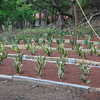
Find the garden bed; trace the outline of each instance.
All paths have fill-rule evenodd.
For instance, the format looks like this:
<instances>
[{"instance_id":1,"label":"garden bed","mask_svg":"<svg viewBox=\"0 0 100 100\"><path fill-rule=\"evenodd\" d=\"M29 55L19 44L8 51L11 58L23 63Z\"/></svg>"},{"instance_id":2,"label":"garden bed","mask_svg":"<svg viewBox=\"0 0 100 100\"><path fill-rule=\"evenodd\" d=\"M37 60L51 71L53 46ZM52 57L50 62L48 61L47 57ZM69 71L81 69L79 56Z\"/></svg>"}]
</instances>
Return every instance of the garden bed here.
<instances>
[{"instance_id":1,"label":"garden bed","mask_svg":"<svg viewBox=\"0 0 100 100\"><path fill-rule=\"evenodd\" d=\"M78 67L74 65L70 64L71 65L67 64L65 66L65 70L64 79L62 79L62 80L58 78L57 71L57 65L52 63L47 63L44 69L43 74L41 77L36 73L36 62L28 61L23 61L23 66L22 70L23 69L22 73L18 74L21 75L26 76L30 76L32 77L44 79L58 81L77 84L83 85L87 85L92 87L96 87L100 88L100 82L99 78L100 74L100 68L97 68L93 67L88 79L92 81L91 82L90 84L86 84L81 81L80 78L80 71ZM4 64L1 64L0 69L0 74L5 74L10 75L17 74L15 69L13 65L13 60L11 59L5 59L4 62Z\"/></svg>"},{"instance_id":2,"label":"garden bed","mask_svg":"<svg viewBox=\"0 0 100 100\"><path fill-rule=\"evenodd\" d=\"M99 63L100 59L100 56L97 56L93 54L92 56L90 53L86 53L86 58L85 59L93 61L94 59L94 61L98 61ZM74 51L68 51L68 56L66 57L71 58L77 58L81 59L82 58L78 55L79 54L75 52L77 51L72 50ZM36 52L36 53L33 54L33 56L41 56L39 55L44 56L49 56L47 55L46 55L42 49L38 49ZM57 50L54 50L50 55L50 57L59 57L61 54L58 53ZM28 50L24 49L21 49L21 53L23 53L25 55L32 55L32 53ZM6 49L8 50L6 50L8 54L15 54L17 53L9 48Z\"/></svg>"},{"instance_id":3,"label":"garden bed","mask_svg":"<svg viewBox=\"0 0 100 100\"><path fill-rule=\"evenodd\" d=\"M34 41L36 46L38 46L38 48L35 47L35 48L31 48L33 47L33 42L27 43L28 48L27 49L26 44L22 43L22 45L20 45L16 44L12 46L13 45L6 45L6 50L7 54L16 54L19 52L22 54L29 56L38 56L37 58L32 61L33 60L24 59L23 61L23 57L21 58L19 62L13 59L12 58L14 57L9 58L9 55L7 59L4 59L3 65L2 63L0 66L0 74L4 74L11 75L18 74L24 76L28 76L43 79L56 81L60 82L71 83L75 84L84 85L92 87L100 88L100 82L99 77L100 73L100 68L98 67L94 67L96 66L94 63L96 62L98 66L100 66L100 56L96 54L99 53L100 53L99 48L96 53L94 52L96 48L95 48L94 44L91 44L91 48L88 50L83 50L83 49L87 49L89 45L81 44L80 46L84 47L83 48L79 47L78 49L78 43L76 47L72 49L72 44L70 43L63 43L63 40L59 40L61 41L57 41L55 42L57 43L51 42L50 48L54 47L52 52L50 52L50 56L49 54L48 56L44 50L45 46L44 48L43 45L45 45L47 44L43 44L43 40L42 42L42 47L40 43L35 41ZM62 65L64 68L64 75L62 79L59 78L58 71L59 70L57 66L58 63L57 63L57 59L54 59L55 61L53 61L53 56L55 58L59 57L61 61L62 59L62 56L64 56L64 59L69 58L73 58L74 60L78 59L82 61L80 62L78 62L78 66L76 63L71 64L67 63L64 62L64 66ZM47 61L45 67L44 66L43 71L42 75L38 75L41 73L37 73L36 69L37 65L37 59L39 56L43 56L47 58L47 57L51 57L51 61ZM92 81L87 84L86 81L84 84L82 80L80 80L80 76L82 72L82 70L85 71L90 71L87 80L88 80ZM22 70L20 73L16 71L16 69L14 65L16 62L21 64L22 62L22 66L21 70ZM82 66L81 65L83 63L92 65L91 70L92 71L88 70L88 66L85 67L86 69L79 70L82 68L81 67L82 67L84 67L84 65ZM33 50L36 48L36 51L33 55L31 51L32 50ZM62 49L62 54L58 49L60 48L61 51ZM79 53L83 54L80 57ZM92 50L92 55L91 53L89 50ZM20 58L14 58L18 60ZM62 46L62 42L63 44L65 46ZM70 50L65 50L69 48ZM80 69L79 66L79 65L81 66ZM63 54L68 53L65 55ZM89 72L85 73L88 74L88 73ZM90 61L85 61L88 60ZM84 54L85 52L85 56ZM1 47L2 49L2 46ZM63 72L63 69L62 70Z\"/></svg>"}]
</instances>

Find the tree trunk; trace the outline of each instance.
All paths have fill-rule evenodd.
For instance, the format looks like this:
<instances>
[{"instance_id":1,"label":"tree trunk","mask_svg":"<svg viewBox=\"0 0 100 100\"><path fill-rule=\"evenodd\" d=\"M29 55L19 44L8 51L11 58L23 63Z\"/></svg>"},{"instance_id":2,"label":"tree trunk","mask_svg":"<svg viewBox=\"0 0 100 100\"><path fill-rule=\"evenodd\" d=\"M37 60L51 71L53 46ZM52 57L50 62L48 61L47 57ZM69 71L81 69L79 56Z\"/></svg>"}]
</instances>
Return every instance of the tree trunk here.
<instances>
[{"instance_id":1,"label":"tree trunk","mask_svg":"<svg viewBox=\"0 0 100 100\"><path fill-rule=\"evenodd\" d=\"M58 19L56 24L58 28L63 29L64 25L64 20L62 15L60 15L59 14Z\"/></svg>"},{"instance_id":2,"label":"tree trunk","mask_svg":"<svg viewBox=\"0 0 100 100\"><path fill-rule=\"evenodd\" d=\"M0 22L0 32L3 32L2 24Z\"/></svg>"},{"instance_id":3,"label":"tree trunk","mask_svg":"<svg viewBox=\"0 0 100 100\"><path fill-rule=\"evenodd\" d=\"M75 26L76 28L79 23L78 14L78 13L76 5L73 5L74 14L74 18Z\"/></svg>"},{"instance_id":4,"label":"tree trunk","mask_svg":"<svg viewBox=\"0 0 100 100\"><path fill-rule=\"evenodd\" d=\"M39 14L39 24L41 27L41 19L42 21L41 15L41 11Z\"/></svg>"}]
</instances>

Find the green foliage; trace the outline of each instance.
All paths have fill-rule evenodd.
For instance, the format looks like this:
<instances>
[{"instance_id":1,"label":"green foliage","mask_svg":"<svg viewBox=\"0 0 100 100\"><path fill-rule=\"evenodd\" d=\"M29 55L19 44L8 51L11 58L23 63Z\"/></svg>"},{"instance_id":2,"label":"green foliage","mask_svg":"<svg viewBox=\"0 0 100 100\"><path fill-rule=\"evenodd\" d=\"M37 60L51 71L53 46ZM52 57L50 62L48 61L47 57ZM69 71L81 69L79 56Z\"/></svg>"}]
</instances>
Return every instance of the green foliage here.
<instances>
[{"instance_id":1,"label":"green foliage","mask_svg":"<svg viewBox=\"0 0 100 100\"><path fill-rule=\"evenodd\" d=\"M64 44L65 40L61 39L57 40L56 41L58 45L60 44Z\"/></svg>"},{"instance_id":2,"label":"green foliage","mask_svg":"<svg viewBox=\"0 0 100 100\"><path fill-rule=\"evenodd\" d=\"M5 50L4 44L1 42L0 43L0 64L2 64L4 59L7 58L7 54Z\"/></svg>"},{"instance_id":3,"label":"green foliage","mask_svg":"<svg viewBox=\"0 0 100 100\"><path fill-rule=\"evenodd\" d=\"M21 73L22 71L22 66L23 66L22 62L23 54L19 53L16 55L16 57L14 61L14 66L16 70L17 73Z\"/></svg>"},{"instance_id":4,"label":"green foliage","mask_svg":"<svg viewBox=\"0 0 100 100\"><path fill-rule=\"evenodd\" d=\"M58 74L59 79L63 79L64 77L64 69L65 63L64 59L58 59L57 62Z\"/></svg>"},{"instance_id":5,"label":"green foliage","mask_svg":"<svg viewBox=\"0 0 100 100\"><path fill-rule=\"evenodd\" d=\"M91 82L90 80L87 80L88 76L90 75L91 69L88 65L82 64L79 65L79 66L81 73L80 79L85 83L87 83L87 84Z\"/></svg>"},{"instance_id":6,"label":"green foliage","mask_svg":"<svg viewBox=\"0 0 100 100\"><path fill-rule=\"evenodd\" d=\"M96 56L97 52L96 47L94 46L92 46L90 50L90 54L92 55L95 54Z\"/></svg>"},{"instance_id":7,"label":"green foliage","mask_svg":"<svg viewBox=\"0 0 100 100\"><path fill-rule=\"evenodd\" d=\"M96 56L97 52L96 48L93 42L87 42L88 48L90 49L90 53L91 55L95 54Z\"/></svg>"},{"instance_id":8,"label":"green foliage","mask_svg":"<svg viewBox=\"0 0 100 100\"><path fill-rule=\"evenodd\" d=\"M49 46L51 46L53 38L53 34L47 34L47 42Z\"/></svg>"},{"instance_id":9,"label":"green foliage","mask_svg":"<svg viewBox=\"0 0 100 100\"><path fill-rule=\"evenodd\" d=\"M83 8L86 8L88 6L91 1L92 0L79 0L80 3Z\"/></svg>"},{"instance_id":10,"label":"green foliage","mask_svg":"<svg viewBox=\"0 0 100 100\"><path fill-rule=\"evenodd\" d=\"M32 53L30 54L35 54L36 50L37 50L36 46L31 44L32 43L27 43L26 45L26 49L30 51Z\"/></svg>"},{"instance_id":11,"label":"green foliage","mask_svg":"<svg viewBox=\"0 0 100 100\"><path fill-rule=\"evenodd\" d=\"M35 15L36 11L32 9L32 4L27 4L26 1L20 0L1 0L0 5L0 21L1 23L0 24L3 25L4 25L5 29L7 29L8 31L9 25L12 25L16 23L20 23L26 21L33 21L35 18L33 16L34 13Z\"/></svg>"},{"instance_id":12,"label":"green foliage","mask_svg":"<svg viewBox=\"0 0 100 100\"><path fill-rule=\"evenodd\" d=\"M57 51L61 54L61 58L66 57L68 54L64 47L64 43L63 42L65 41L61 40L57 40L57 45L58 43L57 47Z\"/></svg>"},{"instance_id":13,"label":"green foliage","mask_svg":"<svg viewBox=\"0 0 100 100\"><path fill-rule=\"evenodd\" d=\"M41 39L39 39L38 43L41 47L41 45L45 45L45 40Z\"/></svg>"},{"instance_id":14,"label":"green foliage","mask_svg":"<svg viewBox=\"0 0 100 100\"><path fill-rule=\"evenodd\" d=\"M44 0L45 1L41 0L0 0L0 19L1 25L4 25L5 28L9 28L10 24L12 26L16 26L17 28L19 27L21 28L26 27L22 25L26 23L26 22L33 23L34 23L35 19L36 19L34 15L37 13L43 12L43 13L47 12L47 15L50 16L55 15L53 14L57 15L57 11L58 12L63 15L65 16L69 15L72 16L71 11L70 11L72 7L72 1L70 0ZM84 9L89 4L90 0L79 0L79 1ZM60 32L63 34L63 33L65 34L64 32ZM46 17L45 20L47 20Z\"/></svg>"},{"instance_id":15,"label":"green foliage","mask_svg":"<svg viewBox=\"0 0 100 100\"><path fill-rule=\"evenodd\" d=\"M76 47L77 41L75 39L71 39L70 42L71 46L72 44L72 49L74 49L75 45Z\"/></svg>"},{"instance_id":16,"label":"green foliage","mask_svg":"<svg viewBox=\"0 0 100 100\"><path fill-rule=\"evenodd\" d=\"M12 50L16 52L16 53L20 53L20 49L17 44L13 44L12 46Z\"/></svg>"},{"instance_id":17,"label":"green foliage","mask_svg":"<svg viewBox=\"0 0 100 100\"><path fill-rule=\"evenodd\" d=\"M49 56L50 56L52 52L52 48L48 45L42 45L42 48L45 53Z\"/></svg>"},{"instance_id":18,"label":"green foliage","mask_svg":"<svg viewBox=\"0 0 100 100\"><path fill-rule=\"evenodd\" d=\"M76 44L76 48L75 46L76 51L81 58L86 58L85 52L83 51L81 46L79 45L81 44Z\"/></svg>"},{"instance_id":19,"label":"green foliage","mask_svg":"<svg viewBox=\"0 0 100 100\"><path fill-rule=\"evenodd\" d=\"M44 67L45 67L46 62L46 58L42 56L39 56L37 59L37 63L36 70L39 75L42 75Z\"/></svg>"}]
</instances>

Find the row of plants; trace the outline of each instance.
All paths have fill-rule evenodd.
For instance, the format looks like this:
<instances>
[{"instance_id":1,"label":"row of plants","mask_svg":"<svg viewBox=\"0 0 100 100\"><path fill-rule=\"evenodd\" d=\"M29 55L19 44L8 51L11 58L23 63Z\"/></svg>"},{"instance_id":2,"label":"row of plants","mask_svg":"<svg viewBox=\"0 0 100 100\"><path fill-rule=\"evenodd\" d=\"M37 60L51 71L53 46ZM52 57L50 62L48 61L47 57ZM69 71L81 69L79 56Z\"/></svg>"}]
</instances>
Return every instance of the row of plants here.
<instances>
[{"instance_id":1,"label":"row of plants","mask_svg":"<svg viewBox=\"0 0 100 100\"><path fill-rule=\"evenodd\" d=\"M44 52L46 55L50 56L52 54L53 50L51 45L52 41L50 38L49 42L47 42L44 40L35 40L35 42L34 44L31 40L27 40L27 44L25 46L26 50L30 51L32 53L30 54L35 54L38 49L37 47L39 46ZM78 55L82 58L86 58L86 54L88 53L92 56L93 55L100 56L100 52L98 52L98 48L95 46L93 42L87 42L87 49L91 50L89 51L87 51L87 52L83 50L82 46L78 43L75 43L75 41L71 41L73 51L74 49ZM61 39L57 40L56 41L57 45L56 49L61 56L65 57L69 54L68 53L65 47L64 46L65 40ZM19 53L20 49L20 47L19 49L18 44L13 43L12 47L12 51L15 47L16 50L17 48Z\"/></svg>"},{"instance_id":2,"label":"row of plants","mask_svg":"<svg viewBox=\"0 0 100 100\"><path fill-rule=\"evenodd\" d=\"M58 74L59 79L63 79L64 77L64 73L65 73L64 71L66 63L65 59L63 58L66 57L67 54L65 52L63 48L63 45L61 44L59 44L59 40L58 42L59 46L58 47L58 51L63 55L59 57L61 58L59 59L57 59L56 64L57 64ZM16 56L14 60L13 66L14 66L17 73L21 73L23 70L24 65L23 64L23 54L21 53L19 48L17 47L19 46L13 45L12 49L16 52ZM88 79L89 73L90 75L91 70L89 66L90 65L82 64L83 63L79 64L79 68L81 72L80 78L83 82L88 83L92 82L89 80ZM37 74L41 76L43 73L43 71L47 62L46 59L45 55L43 58L43 56L39 56L38 58L37 56L36 65L36 70ZM8 58L7 57L7 54L3 43L0 43L0 64L2 64L4 59ZM34 63L34 60L33 61Z\"/></svg>"},{"instance_id":3,"label":"row of plants","mask_svg":"<svg viewBox=\"0 0 100 100\"><path fill-rule=\"evenodd\" d=\"M0 38L0 40L5 41L6 38L7 41L5 42L9 41L7 42L10 43L10 44L14 42L16 39L16 43L20 43L20 41L24 41L24 43L27 43L27 41L29 38L35 40L33 39L39 38L37 39L41 38L49 40L47 39L49 38L53 38L51 39L55 38L59 38L58 37L63 39L64 38L69 35L74 38L77 39L77 36L79 40L82 36L83 38L87 37L88 41L89 39L90 41L93 36L93 32L91 32L90 28L89 30L87 26L85 29L85 26L78 26L76 30L78 34L77 35L76 37L76 33L72 30L66 29L62 30L55 28L38 28L30 29L26 29L19 31L20 30L16 31L18 34L14 35L14 33L10 32L10 33L8 33L7 38L5 34L4 39L3 38ZM2 37L4 36L2 35L0 35ZM9 34L11 33L11 35L9 35Z\"/></svg>"},{"instance_id":4,"label":"row of plants","mask_svg":"<svg viewBox=\"0 0 100 100\"><path fill-rule=\"evenodd\" d=\"M16 73L21 74L19 73L23 73L23 67L24 67L23 63L23 59L21 58L23 58L23 54L19 53L18 53L15 58L13 64L13 65L15 69ZM42 76L44 73L43 73L46 66L45 66L47 62L46 63L46 58L42 56L38 56L40 57L37 57L36 64L36 68L35 69L38 75ZM88 65L81 64L80 63L79 68L81 72L80 79L85 83L89 83L92 81L88 80L88 76L90 75L90 67L88 67ZM64 78L65 69L64 71L66 63L64 59L61 58L56 61L57 67L57 71L59 79L63 80ZM4 59L5 59L7 58L3 58L2 63ZM34 63L34 60L33 61Z\"/></svg>"},{"instance_id":5,"label":"row of plants","mask_svg":"<svg viewBox=\"0 0 100 100\"><path fill-rule=\"evenodd\" d=\"M7 58L7 54L3 43L1 41L0 43L0 64L2 64L4 59Z\"/></svg>"}]
</instances>

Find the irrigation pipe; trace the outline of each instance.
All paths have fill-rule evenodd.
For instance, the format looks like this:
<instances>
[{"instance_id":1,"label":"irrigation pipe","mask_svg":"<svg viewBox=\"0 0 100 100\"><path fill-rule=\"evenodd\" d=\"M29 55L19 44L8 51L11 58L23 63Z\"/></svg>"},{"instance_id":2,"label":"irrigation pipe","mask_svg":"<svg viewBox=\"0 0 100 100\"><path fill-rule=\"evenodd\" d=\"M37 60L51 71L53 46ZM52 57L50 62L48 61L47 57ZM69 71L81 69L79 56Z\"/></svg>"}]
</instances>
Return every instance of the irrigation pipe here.
<instances>
[{"instance_id":1,"label":"irrigation pipe","mask_svg":"<svg viewBox=\"0 0 100 100\"><path fill-rule=\"evenodd\" d=\"M97 41L93 41L87 40L89 42L94 43L94 45L99 45L100 43L100 42ZM76 40L77 43L84 44L84 43L86 40ZM70 43L70 39L63 39L64 41L64 43ZM56 39L53 39L52 42L57 42L55 41L60 40L60 38ZM41 39L39 40L43 40L45 39ZM33 39L32 41L34 41Z\"/></svg>"},{"instance_id":2,"label":"irrigation pipe","mask_svg":"<svg viewBox=\"0 0 100 100\"><path fill-rule=\"evenodd\" d=\"M82 8L80 3L79 0L76 0L77 3L81 11L87 22L90 27L99 40L100 40L100 39L99 35L98 35L93 27L90 23L90 22L87 17L83 9Z\"/></svg>"},{"instance_id":3,"label":"irrigation pipe","mask_svg":"<svg viewBox=\"0 0 100 100\"><path fill-rule=\"evenodd\" d=\"M66 64L73 64L77 65L81 63L89 64L91 68L92 67L100 68L100 62L92 61L82 59L70 58L65 58ZM31 61L35 61L36 62L37 61L37 57L38 57L40 56L35 56L23 55L23 60ZM52 63L56 63L57 59L60 59L60 57L46 57L46 61ZM8 58L14 58L18 55L15 54L8 54Z\"/></svg>"},{"instance_id":4,"label":"irrigation pipe","mask_svg":"<svg viewBox=\"0 0 100 100\"><path fill-rule=\"evenodd\" d=\"M90 52L92 50L88 49L83 49L81 46L81 50L85 52ZM19 45L17 46L21 49L26 49L25 46L26 45ZM71 48L65 48L66 51L75 51ZM12 45L5 45L5 47L13 48L12 47ZM41 49L41 47L40 46L36 46L37 49ZM55 48L51 47L52 50L57 50L57 48ZM95 50L99 53L100 53L100 50Z\"/></svg>"},{"instance_id":5,"label":"irrigation pipe","mask_svg":"<svg viewBox=\"0 0 100 100\"><path fill-rule=\"evenodd\" d=\"M89 42L94 43L94 45L96 45L100 44L100 42L96 41L87 40ZM77 44L78 43L84 44L84 41L87 41L85 40L76 40ZM64 41L64 43L70 43L70 40L72 39L63 39ZM60 40L60 38L56 39L53 39L52 42L57 42L55 41ZM41 40L46 40L44 39L40 38L42 39L38 39ZM32 41L34 41L33 39Z\"/></svg>"},{"instance_id":6,"label":"irrigation pipe","mask_svg":"<svg viewBox=\"0 0 100 100\"><path fill-rule=\"evenodd\" d=\"M88 92L89 92L92 93L90 92L100 93L100 88L97 88L84 85L75 84L62 82L48 80L35 78L26 76L13 75L13 78L12 75L8 75L2 74L1 73L0 78L7 79L9 79L17 81L21 81L32 82L39 84L46 85L61 86L66 87L70 87L77 88L81 89L88 90Z\"/></svg>"},{"instance_id":7,"label":"irrigation pipe","mask_svg":"<svg viewBox=\"0 0 100 100\"><path fill-rule=\"evenodd\" d=\"M1 74L0 77L0 78L7 79L20 80L30 81L38 83L38 84L51 85L65 86L78 88L83 89L89 89L92 87L81 85L75 84L62 82L54 81L41 79L31 77L25 76L23 76L13 75L13 77L10 75L5 75Z\"/></svg>"}]
</instances>

